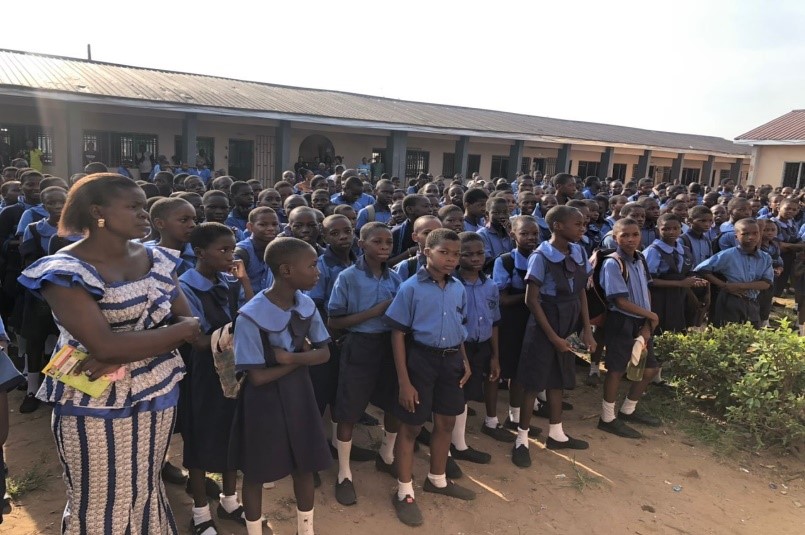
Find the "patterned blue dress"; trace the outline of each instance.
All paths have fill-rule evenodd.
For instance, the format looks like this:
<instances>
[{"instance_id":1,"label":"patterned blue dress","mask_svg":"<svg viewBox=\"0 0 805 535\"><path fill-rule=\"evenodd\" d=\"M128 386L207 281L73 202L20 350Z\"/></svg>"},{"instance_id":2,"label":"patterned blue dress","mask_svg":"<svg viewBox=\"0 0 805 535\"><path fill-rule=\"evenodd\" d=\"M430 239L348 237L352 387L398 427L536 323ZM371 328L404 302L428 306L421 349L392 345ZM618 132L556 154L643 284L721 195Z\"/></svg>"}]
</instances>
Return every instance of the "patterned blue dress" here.
<instances>
[{"instance_id":1,"label":"patterned blue dress","mask_svg":"<svg viewBox=\"0 0 805 535\"><path fill-rule=\"evenodd\" d=\"M178 384L186 371L181 357L174 351L125 365L125 377L111 384L99 398L93 398L47 376L36 397L53 405L52 427L67 487L67 502L63 516L62 534L176 534L177 530L160 475L175 420L175 410L178 399ZM158 328L170 318L172 302L179 293L172 276L181 260L167 249L155 247L147 249L153 267L139 280L106 283L93 266L63 251L41 259L22 272L18 282L37 295L45 283L82 288L96 300L101 311L115 333ZM59 339L55 351L74 339L58 321Z\"/></svg>"}]
</instances>

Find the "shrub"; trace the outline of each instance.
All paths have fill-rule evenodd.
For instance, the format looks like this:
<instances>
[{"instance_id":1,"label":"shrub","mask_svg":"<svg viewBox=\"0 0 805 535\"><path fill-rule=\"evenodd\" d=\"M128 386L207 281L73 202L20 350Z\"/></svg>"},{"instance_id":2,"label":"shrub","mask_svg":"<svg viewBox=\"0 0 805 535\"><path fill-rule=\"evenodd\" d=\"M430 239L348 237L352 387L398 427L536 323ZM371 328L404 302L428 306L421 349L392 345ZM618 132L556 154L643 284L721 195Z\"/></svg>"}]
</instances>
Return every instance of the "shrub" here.
<instances>
[{"instance_id":1,"label":"shrub","mask_svg":"<svg viewBox=\"0 0 805 535\"><path fill-rule=\"evenodd\" d=\"M678 381L681 402L706 400L716 415L747 430L758 447L778 445L786 446L805 444L805 339L792 332L787 320L783 320L779 329L755 329L749 325L732 324L721 328L713 328L687 334L664 334L655 340L657 353L668 361L667 367Z\"/></svg>"}]
</instances>

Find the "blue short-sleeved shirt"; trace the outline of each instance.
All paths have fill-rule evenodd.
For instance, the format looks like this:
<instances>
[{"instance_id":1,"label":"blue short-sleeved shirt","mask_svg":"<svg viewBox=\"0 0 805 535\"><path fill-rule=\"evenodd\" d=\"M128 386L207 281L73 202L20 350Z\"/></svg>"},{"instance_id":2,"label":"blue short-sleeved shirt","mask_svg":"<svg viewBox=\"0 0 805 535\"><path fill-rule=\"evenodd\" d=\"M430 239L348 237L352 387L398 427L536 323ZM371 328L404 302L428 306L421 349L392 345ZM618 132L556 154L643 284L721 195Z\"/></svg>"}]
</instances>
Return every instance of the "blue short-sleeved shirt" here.
<instances>
[{"instance_id":1,"label":"blue short-sleeved shirt","mask_svg":"<svg viewBox=\"0 0 805 535\"><path fill-rule=\"evenodd\" d=\"M20 236L22 235L29 224L40 220L49 217L49 214L41 204L37 204L26 209L23 213L18 223L15 235Z\"/></svg>"},{"instance_id":2,"label":"blue short-sleeved shirt","mask_svg":"<svg viewBox=\"0 0 805 535\"><path fill-rule=\"evenodd\" d=\"M795 223L793 220L783 221L777 217L773 217L770 219L777 224L778 229L777 240L781 243L796 243L801 240Z\"/></svg>"},{"instance_id":3,"label":"blue short-sleeved shirt","mask_svg":"<svg viewBox=\"0 0 805 535\"><path fill-rule=\"evenodd\" d=\"M34 224L39 237L39 244L34 244L34 236L30 225L25 228L19 250L21 256L25 257L32 254L35 254L40 251L47 255L50 239L57 234L58 229L50 224L45 217Z\"/></svg>"},{"instance_id":4,"label":"blue short-sleeved shirt","mask_svg":"<svg viewBox=\"0 0 805 535\"><path fill-rule=\"evenodd\" d=\"M661 240L657 239L643 252L651 275L652 276L668 273L671 269L659 251L672 255L675 250L678 255L676 271L681 272L684 263L685 253L683 246L679 241L672 247Z\"/></svg>"},{"instance_id":5,"label":"blue short-sleeved shirt","mask_svg":"<svg viewBox=\"0 0 805 535\"><path fill-rule=\"evenodd\" d=\"M687 230L679 239L679 243L686 245L688 245L692 255L692 263L694 267L713 255L711 241L706 234L698 235L693 230ZM684 235L688 238L683 239Z\"/></svg>"},{"instance_id":6,"label":"blue short-sleeved shirt","mask_svg":"<svg viewBox=\"0 0 805 535\"><path fill-rule=\"evenodd\" d=\"M477 224L474 223L465 218L464 217L463 223L464 231L469 232L479 232L485 226L485 222L484 218L480 218Z\"/></svg>"},{"instance_id":7,"label":"blue short-sleeved shirt","mask_svg":"<svg viewBox=\"0 0 805 535\"><path fill-rule=\"evenodd\" d=\"M234 346L235 367L238 372L253 368L265 368L264 350L260 334L261 330L268 332L268 340L272 347L278 347L290 352L294 352L293 338L289 328L293 312L303 319L312 318L307 337L313 346L321 346L329 341L329 334L313 301L300 291L295 291L295 304L290 310L283 310L271 302L264 292L257 294L240 309L238 319L235 325Z\"/></svg>"},{"instance_id":8,"label":"blue short-sleeved shirt","mask_svg":"<svg viewBox=\"0 0 805 535\"><path fill-rule=\"evenodd\" d=\"M624 311L615 305L615 298L623 297L640 307L647 310L651 310L649 290L648 286L651 282L650 274L646 272L643 261L637 256L630 258L618 247L616 251L627 270L628 280L624 280L620 265L615 259L607 258L603 262L600 275L600 282L609 303L608 309L633 317L642 317Z\"/></svg>"},{"instance_id":9,"label":"blue short-sleeved shirt","mask_svg":"<svg viewBox=\"0 0 805 535\"><path fill-rule=\"evenodd\" d=\"M772 262L773 269L784 266L784 263L781 257L781 252L779 242L775 239L765 246L761 245L760 249L770 255Z\"/></svg>"},{"instance_id":10,"label":"blue short-sleeved shirt","mask_svg":"<svg viewBox=\"0 0 805 535\"><path fill-rule=\"evenodd\" d=\"M411 333L415 341L428 346L440 348L449 348L457 346L466 339L467 333L465 326L467 297L463 286L455 277L447 276L444 288L440 287L425 268L420 268L416 275L403 282L396 296L386 312L384 319L394 329Z\"/></svg>"},{"instance_id":11,"label":"blue short-sleeved shirt","mask_svg":"<svg viewBox=\"0 0 805 535\"><path fill-rule=\"evenodd\" d=\"M240 258L242 253L238 250L244 251L247 258L242 258L247 264L246 271L251 283L252 289L255 294L270 287L273 282L273 277L267 265L261 255L257 255L253 238L249 238L236 243L236 257Z\"/></svg>"},{"instance_id":12,"label":"blue short-sleeved shirt","mask_svg":"<svg viewBox=\"0 0 805 535\"><path fill-rule=\"evenodd\" d=\"M248 218L242 218L237 215L233 209L229 214L224 223L231 228L236 228L244 232L246 231L248 222Z\"/></svg>"},{"instance_id":13,"label":"blue short-sleeved shirt","mask_svg":"<svg viewBox=\"0 0 805 535\"><path fill-rule=\"evenodd\" d=\"M646 226L641 229L641 250L646 248L658 238L658 233L656 227L653 223L651 226Z\"/></svg>"},{"instance_id":14,"label":"blue short-sleeved shirt","mask_svg":"<svg viewBox=\"0 0 805 535\"><path fill-rule=\"evenodd\" d=\"M496 230L485 226L476 233L482 238L484 245L484 254L487 261L496 258L502 254L510 251L514 246L514 242L508 234L504 232L504 235L500 235Z\"/></svg>"},{"instance_id":15,"label":"blue short-sleeved shirt","mask_svg":"<svg viewBox=\"0 0 805 535\"><path fill-rule=\"evenodd\" d=\"M726 221L719 226L719 232L722 233L733 231L734 233L734 223L730 221Z\"/></svg>"},{"instance_id":16,"label":"blue short-sleeved shirt","mask_svg":"<svg viewBox=\"0 0 805 535\"><path fill-rule=\"evenodd\" d=\"M425 255L420 252L417 252L416 259L416 268L414 272L409 272L409 259L403 260L394 266L393 270L401 277L401 280L405 280L411 277L417 271L422 267L426 265L427 259Z\"/></svg>"},{"instance_id":17,"label":"blue short-sleeved shirt","mask_svg":"<svg viewBox=\"0 0 805 535\"><path fill-rule=\"evenodd\" d=\"M376 202L375 201L374 197L362 192L361 196L351 203L343 198L342 194L336 194L332 196L330 200L333 205L349 205L357 212L366 207Z\"/></svg>"},{"instance_id":18,"label":"blue short-sleeved shirt","mask_svg":"<svg viewBox=\"0 0 805 535\"><path fill-rule=\"evenodd\" d=\"M329 317L335 317L352 315L366 310L381 302L393 299L402 283L401 277L395 272L385 267L381 276L375 277L364 258L360 257L355 264L341 272L336 279L327 307ZM382 315L353 326L347 330L364 333L376 333L387 332L391 329L383 320Z\"/></svg>"},{"instance_id":19,"label":"blue short-sleeved shirt","mask_svg":"<svg viewBox=\"0 0 805 535\"><path fill-rule=\"evenodd\" d=\"M738 245L736 234L734 230L728 230L720 234L718 241L718 248L721 250L725 250L734 247Z\"/></svg>"},{"instance_id":20,"label":"blue short-sleeved shirt","mask_svg":"<svg viewBox=\"0 0 805 535\"><path fill-rule=\"evenodd\" d=\"M389 207L380 207L376 202L374 205L375 214L374 221L380 223L387 224L391 218L391 213ZM359 231L366 223L371 222L369 218L369 211L367 206L358 211L356 223L356 231Z\"/></svg>"},{"instance_id":21,"label":"blue short-sleeved shirt","mask_svg":"<svg viewBox=\"0 0 805 535\"><path fill-rule=\"evenodd\" d=\"M525 291L525 281L518 271L519 270L525 272L528 268L528 260L517 248L511 251L514 261L514 272L510 275L504 266L502 258L498 257L494 262L493 269L492 278L500 291L510 290Z\"/></svg>"},{"instance_id":22,"label":"blue short-sleeved shirt","mask_svg":"<svg viewBox=\"0 0 805 535\"><path fill-rule=\"evenodd\" d=\"M9 392L26 381L22 374L18 371L7 354L3 351L0 351L0 392Z\"/></svg>"},{"instance_id":23,"label":"blue short-sleeved shirt","mask_svg":"<svg viewBox=\"0 0 805 535\"><path fill-rule=\"evenodd\" d=\"M612 215L605 217L600 230L600 239L603 239L605 235L613 229L616 221Z\"/></svg>"},{"instance_id":24,"label":"blue short-sleeved shirt","mask_svg":"<svg viewBox=\"0 0 805 535\"><path fill-rule=\"evenodd\" d=\"M198 317L200 322L201 330L206 333L210 330L211 326L205 316L202 304L193 289L203 292L210 292L214 286L220 289L228 295L230 284L236 281L234 277L225 273L218 273L218 279L215 284L193 268L183 273L179 278L180 285L191 309L193 316ZM245 303L245 295L242 286L240 289L237 308ZM229 306L223 308L227 316L231 319Z\"/></svg>"},{"instance_id":25,"label":"blue short-sleeved shirt","mask_svg":"<svg viewBox=\"0 0 805 535\"><path fill-rule=\"evenodd\" d=\"M764 280L772 284L774 276L771 256L759 249L750 253L743 251L741 247L735 247L721 251L697 266L694 271L705 273L717 273L723 275L728 282L734 282L743 283ZM746 296L752 299L756 299L760 292L756 290L746 291Z\"/></svg>"},{"instance_id":26,"label":"blue short-sleeved shirt","mask_svg":"<svg viewBox=\"0 0 805 535\"><path fill-rule=\"evenodd\" d=\"M317 284L310 290L308 294L313 301L323 310L325 310L336 280L339 274L353 264L356 259L350 251L350 259L348 264L344 264L332 251L328 245L325 251L318 259L317 264L320 274Z\"/></svg>"},{"instance_id":27,"label":"blue short-sleeved shirt","mask_svg":"<svg viewBox=\"0 0 805 535\"><path fill-rule=\"evenodd\" d=\"M537 283L540 287L540 293L549 296L557 296L557 284L546 264L546 259L553 263L563 262L567 256L557 249L549 242L542 242L537 249L529 258L526 279ZM592 273L593 269L582 246L578 244L570 244L570 255L573 261L578 265L578 269L584 269L589 277ZM574 281L571 277L568 282L571 291L574 291Z\"/></svg>"},{"instance_id":28,"label":"blue short-sleeved shirt","mask_svg":"<svg viewBox=\"0 0 805 535\"><path fill-rule=\"evenodd\" d=\"M491 339L493 326L497 325L500 320L500 307L499 298L500 294L496 284L484 274L480 273L478 279L473 282L466 281L459 276L459 280L463 283L467 298L466 316L467 320L466 325L467 336L466 340L472 342L482 342Z\"/></svg>"}]
</instances>

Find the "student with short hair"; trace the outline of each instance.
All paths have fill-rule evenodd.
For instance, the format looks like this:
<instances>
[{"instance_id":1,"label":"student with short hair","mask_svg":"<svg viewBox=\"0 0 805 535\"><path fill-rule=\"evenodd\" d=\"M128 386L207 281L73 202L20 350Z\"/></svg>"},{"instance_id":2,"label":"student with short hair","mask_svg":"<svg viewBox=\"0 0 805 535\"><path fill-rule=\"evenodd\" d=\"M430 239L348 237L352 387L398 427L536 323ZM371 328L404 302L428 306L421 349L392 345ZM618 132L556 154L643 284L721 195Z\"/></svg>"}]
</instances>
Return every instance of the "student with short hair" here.
<instances>
[{"instance_id":1,"label":"student with short hair","mask_svg":"<svg viewBox=\"0 0 805 535\"><path fill-rule=\"evenodd\" d=\"M737 221L750 217L751 211L749 203L746 199L738 197L734 197L727 204L726 209L729 215L729 220L719 225L717 238L714 245L714 250L723 250L737 246L737 242L735 234L734 227Z\"/></svg>"},{"instance_id":2,"label":"student with short hair","mask_svg":"<svg viewBox=\"0 0 805 535\"><path fill-rule=\"evenodd\" d=\"M439 209L437 215L441 222L443 228L447 228L458 233L463 232L464 227L463 218L464 216L463 209L456 205L452 204L447 204Z\"/></svg>"},{"instance_id":3,"label":"student with short hair","mask_svg":"<svg viewBox=\"0 0 805 535\"><path fill-rule=\"evenodd\" d=\"M270 287L273 281L272 275L264 259L264 251L268 244L279 235L280 225L276 212L269 207L257 207L249 213L247 226L250 236L236 244L234 256L242 262L249 278L253 292L258 293Z\"/></svg>"},{"instance_id":4,"label":"student with short hair","mask_svg":"<svg viewBox=\"0 0 805 535\"><path fill-rule=\"evenodd\" d=\"M295 238L300 239L311 245L319 254L323 253L323 249L318 245L321 230L321 226L318 221L316 209L305 206L299 206L288 212L289 216L289 221L286 229L286 233Z\"/></svg>"},{"instance_id":5,"label":"student with short hair","mask_svg":"<svg viewBox=\"0 0 805 535\"><path fill-rule=\"evenodd\" d=\"M206 192L202 198L202 203L204 208L205 222L215 222L225 224L228 218L230 207L228 195L223 191L214 189ZM237 241L243 240L245 236L243 232L240 228L226 225L232 228Z\"/></svg>"},{"instance_id":6,"label":"student with short hair","mask_svg":"<svg viewBox=\"0 0 805 535\"><path fill-rule=\"evenodd\" d=\"M343 185L341 193L336 194L331 197L331 201L334 205L349 204L357 212L361 209L374 203L375 199L370 195L364 193L364 189L363 182L354 169L347 169L342 175Z\"/></svg>"},{"instance_id":7,"label":"student with short hair","mask_svg":"<svg viewBox=\"0 0 805 535\"><path fill-rule=\"evenodd\" d=\"M621 218L629 218L637 222L641 227L641 242L638 247L638 250L642 250L642 240L643 234L642 229L644 228L646 219L646 212L643 206L636 202L629 202L621 208L620 213ZM605 249L617 249L617 243L614 236L614 225L612 230L602 240L601 247Z\"/></svg>"},{"instance_id":8,"label":"student with short hair","mask_svg":"<svg viewBox=\"0 0 805 535\"><path fill-rule=\"evenodd\" d=\"M641 250L645 250L648 246L656 240L658 235L656 226L657 220L660 214L660 209L658 201L651 197L644 197L637 202L644 208L645 214L645 221L641 233Z\"/></svg>"},{"instance_id":9,"label":"student with short hair","mask_svg":"<svg viewBox=\"0 0 805 535\"><path fill-rule=\"evenodd\" d=\"M558 205L563 205L576 196L577 190L576 182L574 176L568 173L558 173L553 176L551 180L556 190L556 198Z\"/></svg>"},{"instance_id":10,"label":"student with short hair","mask_svg":"<svg viewBox=\"0 0 805 535\"><path fill-rule=\"evenodd\" d=\"M376 221L385 224L391 219L391 215L390 206L394 192L394 187L390 180L380 179L375 186L374 191L376 201L372 204L360 209L357 214L357 220L355 224L356 232L360 232L360 230L365 224Z\"/></svg>"},{"instance_id":11,"label":"student with short hair","mask_svg":"<svg viewBox=\"0 0 805 535\"><path fill-rule=\"evenodd\" d=\"M15 180L11 180L3 183L0 187L0 195L3 199L0 203L0 210L12 205L17 204L19 198L21 194L20 187L20 182Z\"/></svg>"},{"instance_id":12,"label":"student with short hair","mask_svg":"<svg viewBox=\"0 0 805 535\"><path fill-rule=\"evenodd\" d=\"M464 220L464 231L476 232L483 228L485 224L483 217L486 211L486 203L490 195L483 188L470 188L463 194Z\"/></svg>"},{"instance_id":13,"label":"student with short hair","mask_svg":"<svg viewBox=\"0 0 805 535\"><path fill-rule=\"evenodd\" d=\"M605 217L604 222L601 226L601 234L602 240L612 229L616 221L621 218L620 212L623 207L629 202L626 196L617 194L609 198L609 214Z\"/></svg>"},{"instance_id":14,"label":"student with short hair","mask_svg":"<svg viewBox=\"0 0 805 535\"><path fill-rule=\"evenodd\" d=\"M446 479L445 471L455 417L463 412L465 403L462 388L469 378L470 368L462 346L466 336L465 322L467 297L463 287L452 275L460 260L460 240L457 234L447 229L436 229L428 236L424 252L428 262L416 275L403 283L383 318L392 326L392 347L399 386L396 413L402 424L397 439L395 454L397 465L398 488L392 499L398 518L407 525L418 526L424 521L415 499L412 480L414 441L425 421L433 414L434 425L430 448L430 469L422 490L465 500L475 499L475 493Z\"/></svg>"},{"instance_id":15,"label":"student with short hair","mask_svg":"<svg viewBox=\"0 0 805 535\"><path fill-rule=\"evenodd\" d=\"M410 194L405 197L402 202L403 210L405 213L405 221L393 228L392 231L394 242L394 248L389 263L393 265L404 259L413 257L416 253L418 248L412 238L413 228L414 222L420 217L426 215L430 215L431 208L429 200L425 196L417 194Z\"/></svg>"},{"instance_id":16,"label":"student with short hair","mask_svg":"<svg viewBox=\"0 0 805 535\"><path fill-rule=\"evenodd\" d=\"M400 276L402 280L406 280L416 274L422 267L426 265L426 257L424 254L424 247L428 234L434 230L442 227L439 219L431 215L425 215L417 218L413 226L412 239L417 246L417 251L415 255L396 264L393 269Z\"/></svg>"},{"instance_id":17,"label":"student with short hair","mask_svg":"<svg viewBox=\"0 0 805 535\"><path fill-rule=\"evenodd\" d=\"M485 262L484 268L489 274L493 266L494 259L504 253L511 251L513 247L513 242L509 234L510 226L510 212L506 199L499 197L492 197L487 200L486 205L485 219L486 223L484 227L477 231L484 245Z\"/></svg>"},{"instance_id":18,"label":"student with short hair","mask_svg":"<svg viewBox=\"0 0 805 535\"><path fill-rule=\"evenodd\" d=\"M313 191L310 195L310 206L320 211L326 215L331 215L333 206L330 200L330 194L328 190L324 189L319 189Z\"/></svg>"},{"instance_id":19,"label":"student with short hair","mask_svg":"<svg viewBox=\"0 0 805 535\"><path fill-rule=\"evenodd\" d=\"M190 234L196 226L196 210L189 202L180 198L163 198L158 200L151 206L149 213L153 230L159 235L156 239L144 242L147 247L159 246L174 250L181 259L181 263L176 267L178 276L195 266L196 258L192 247L189 242Z\"/></svg>"},{"instance_id":20,"label":"student with short hair","mask_svg":"<svg viewBox=\"0 0 805 535\"><path fill-rule=\"evenodd\" d=\"M780 246L778 240L778 228L776 223L770 219L761 219L757 221L760 228L761 236L760 250L767 253L772 259L772 264L775 280L782 275L784 266L780 251ZM773 286L768 289L761 291L758 298L759 304L759 315L762 327L769 327L769 319L773 303L774 290Z\"/></svg>"},{"instance_id":21,"label":"student with short hair","mask_svg":"<svg viewBox=\"0 0 805 535\"><path fill-rule=\"evenodd\" d=\"M794 265L794 260L798 252L805 251L805 244L798 234L799 227L793 219L798 215L800 208L798 201L790 198L786 198L780 201L777 216L769 218L778 226L778 234L777 239L779 243L780 253L783 263L783 271L774 283L774 295L780 297L788 285Z\"/></svg>"},{"instance_id":22,"label":"student with short hair","mask_svg":"<svg viewBox=\"0 0 805 535\"><path fill-rule=\"evenodd\" d=\"M248 219L248 215L254 205L254 195L251 187L247 182L237 181L231 185L229 194L233 205L232 209L224 223L231 228L236 228L243 232L247 231Z\"/></svg>"}]
</instances>

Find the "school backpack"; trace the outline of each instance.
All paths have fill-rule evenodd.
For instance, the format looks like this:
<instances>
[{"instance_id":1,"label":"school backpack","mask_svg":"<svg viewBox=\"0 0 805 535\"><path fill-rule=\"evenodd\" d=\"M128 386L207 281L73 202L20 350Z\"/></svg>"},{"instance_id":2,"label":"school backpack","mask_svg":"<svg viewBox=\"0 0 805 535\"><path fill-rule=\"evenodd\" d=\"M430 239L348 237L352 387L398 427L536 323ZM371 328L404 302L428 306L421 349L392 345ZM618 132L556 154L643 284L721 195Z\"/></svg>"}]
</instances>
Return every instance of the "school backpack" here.
<instances>
[{"instance_id":1,"label":"school backpack","mask_svg":"<svg viewBox=\"0 0 805 535\"><path fill-rule=\"evenodd\" d=\"M513 279L515 271L519 276L524 282L526 279L527 271L520 269L516 269L515 264L515 260L512 252L507 252L500 255L501 262L503 267L509 275L510 279Z\"/></svg>"},{"instance_id":2,"label":"school backpack","mask_svg":"<svg viewBox=\"0 0 805 535\"><path fill-rule=\"evenodd\" d=\"M237 398L243 379L238 377L235 370L234 353L234 331L237 314L237 306L240 288L239 284L230 285L229 303L231 322L212 332L210 342L214 366L218 375L224 396L233 399Z\"/></svg>"},{"instance_id":3,"label":"school backpack","mask_svg":"<svg viewBox=\"0 0 805 535\"><path fill-rule=\"evenodd\" d=\"M588 310L591 325L598 327L603 327L608 309L605 291L600 282L601 269L606 259L611 258L617 262L620 268L623 279L628 285L629 273L627 267L618 254L616 249L610 248L605 249L599 249L594 252L590 259L591 265L593 266L592 285L589 285L586 291ZM643 254L638 251L636 253L642 262L647 275L650 272Z\"/></svg>"}]
</instances>

